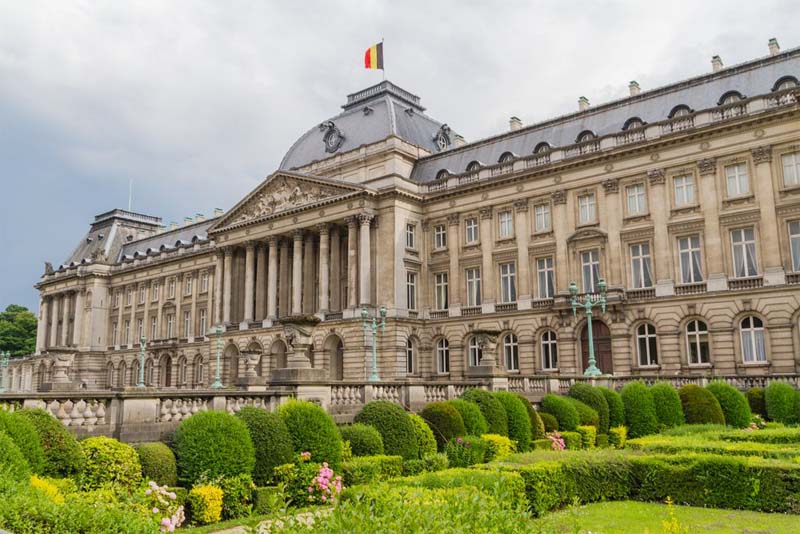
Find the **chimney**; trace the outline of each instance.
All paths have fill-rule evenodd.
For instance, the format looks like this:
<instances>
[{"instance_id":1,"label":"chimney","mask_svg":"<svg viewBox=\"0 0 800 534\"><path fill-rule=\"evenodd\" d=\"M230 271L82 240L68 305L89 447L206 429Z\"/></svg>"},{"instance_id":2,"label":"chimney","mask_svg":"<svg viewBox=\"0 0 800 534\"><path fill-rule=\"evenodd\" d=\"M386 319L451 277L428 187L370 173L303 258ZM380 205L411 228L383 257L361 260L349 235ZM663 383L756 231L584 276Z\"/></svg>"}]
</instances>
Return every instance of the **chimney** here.
<instances>
[{"instance_id":1,"label":"chimney","mask_svg":"<svg viewBox=\"0 0 800 534\"><path fill-rule=\"evenodd\" d=\"M213 217L216 218L217 218L223 215L224 211L220 208L214 208L213 211Z\"/></svg>"},{"instance_id":2,"label":"chimney","mask_svg":"<svg viewBox=\"0 0 800 534\"><path fill-rule=\"evenodd\" d=\"M192 217L185 217L184 220L184 226L187 226L193 224L194 221Z\"/></svg>"},{"instance_id":3,"label":"chimney","mask_svg":"<svg viewBox=\"0 0 800 534\"><path fill-rule=\"evenodd\" d=\"M459 134L455 134L454 139L454 145L457 147L463 146L467 143L466 142L463 136Z\"/></svg>"},{"instance_id":4,"label":"chimney","mask_svg":"<svg viewBox=\"0 0 800 534\"><path fill-rule=\"evenodd\" d=\"M770 56L774 56L779 54L780 52L780 47L776 38L771 38L768 43L769 50Z\"/></svg>"},{"instance_id":5,"label":"chimney","mask_svg":"<svg viewBox=\"0 0 800 534\"><path fill-rule=\"evenodd\" d=\"M178 223L174 221L173 220L170 224L169 229L172 230L176 230L178 227Z\"/></svg>"},{"instance_id":6,"label":"chimney","mask_svg":"<svg viewBox=\"0 0 800 534\"><path fill-rule=\"evenodd\" d=\"M589 105L589 101L585 96L581 96L578 100L579 111L584 111L588 109L590 104Z\"/></svg>"},{"instance_id":7,"label":"chimney","mask_svg":"<svg viewBox=\"0 0 800 534\"><path fill-rule=\"evenodd\" d=\"M511 116L509 122L510 131L516 131L521 129L522 127L522 122L518 117L514 116Z\"/></svg>"},{"instance_id":8,"label":"chimney","mask_svg":"<svg viewBox=\"0 0 800 534\"><path fill-rule=\"evenodd\" d=\"M205 220L204 214L200 213L197 213L195 217L195 222L201 222Z\"/></svg>"},{"instance_id":9,"label":"chimney","mask_svg":"<svg viewBox=\"0 0 800 534\"><path fill-rule=\"evenodd\" d=\"M630 96L634 96L639 95L641 91L640 86L637 81L633 80L635 81L630 81L629 86L629 88Z\"/></svg>"},{"instance_id":10,"label":"chimney","mask_svg":"<svg viewBox=\"0 0 800 534\"><path fill-rule=\"evenodd\" d=\"M720 56L716 55L714 56L713 56L711 61L712 65L712 71L715 72L719 72L723 67L723 63Z\"/></svg>"}]
</instances>

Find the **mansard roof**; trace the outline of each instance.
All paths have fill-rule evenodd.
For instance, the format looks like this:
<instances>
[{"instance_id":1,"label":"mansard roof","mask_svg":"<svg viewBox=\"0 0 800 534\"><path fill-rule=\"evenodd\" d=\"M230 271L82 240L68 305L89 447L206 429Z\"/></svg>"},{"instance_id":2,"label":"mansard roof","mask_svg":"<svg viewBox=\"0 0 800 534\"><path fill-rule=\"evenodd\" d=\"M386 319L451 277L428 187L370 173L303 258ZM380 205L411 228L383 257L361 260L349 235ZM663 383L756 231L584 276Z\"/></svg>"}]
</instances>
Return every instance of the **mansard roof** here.
<instances>
[{"instance_id":1,"label":"mansard roof","mask_svg":"<svg viewBox=\"0 0 800 534\"><path fill-rule=\"evenodd\" d=\"M205 242L209 241L208 230L219 218L214 218L179 227L173 230L165 231L149 237L125 243L118 255L114 260L120 262L126 259L132 259L162 251L170 251L182 246L190 246L197 242Z\"/></svg>"}]
</instances>

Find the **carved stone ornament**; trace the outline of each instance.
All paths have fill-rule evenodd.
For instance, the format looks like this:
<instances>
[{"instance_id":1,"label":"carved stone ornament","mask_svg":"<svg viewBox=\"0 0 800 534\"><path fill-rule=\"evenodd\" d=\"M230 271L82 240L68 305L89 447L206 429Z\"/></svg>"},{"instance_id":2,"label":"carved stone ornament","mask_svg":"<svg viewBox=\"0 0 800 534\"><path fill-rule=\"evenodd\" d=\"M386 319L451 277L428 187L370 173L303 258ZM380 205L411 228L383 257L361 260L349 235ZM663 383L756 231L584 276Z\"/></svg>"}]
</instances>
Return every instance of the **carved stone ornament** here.
<instances>
[{"instance_id":1,"label":"carved stone ornament","mask_svg":"<svg viewBox=\"0 0 800 534\"><path fill-rule=\"evenodd\" d=\"M753 160L755 164L763 163L767 163L772 161L772 147L768 145L753 148L751 152L752 152Z\"/></svg>"},{"instance_id":2,"label":"carved stone ornament","mask_svg":"<svg viewBox=\"0 0 800 534\"><path fill-rule=\"evenodd\" d=\"M325 147L325 151L329 153L334 153L338 151L345 139L343 132L331 121L327 121L319 125L320 130L324 132L323 141Z\"/></svg>"},{"instance_id":3,"label":"carved stone ornament","mask_svg":"<svg viewBox=\"0 0 800 534\"><path fill-rule=\"evenodd\" d=\"M45 265L44 274L49 275L54 274L54 270L53 266L51 262L45 262Z\"/></svg>"},{"instance_id":4,"label":"carved stone ornament","mask_svg":"<svg viewBox=\"0 0 800 534\"><path fill-rule=\"evenodd\" d=\"M700 174L703 175L708 174L712 174L716 172L716 158L705 158L697 161L697 166Z\"/></svg>"},{"instance_id":5,"label":"carved stone ornament","mask_svg":"<svg viewBox=\"0 0 800 534\"><path fill-rule=\"evenodd\" d=\"M315 203L321 200L342 194L342 191L336 188L306 182L283 176L279 176L274 179L247 204L240 211L235 222L242 222L274 214L294 208Z\"/></svg>"},{"instance_id":6,"label":"carved stone ornament","mask_svg":"<svg viewBox=\"0 0 800 534\"><path fill-rule=\"evenodd\" d=\"M438 150L438 151L442 151L449 147L451 143L451 137L450 139L451 129L447 124L443 124L434 136L433 140Z\"/></svg>"},{"instance_id":7,"label":"carved stone ornament","mask_svg":"<svg viewBox=\"0 0 800 534\"><path fill-rule=\"evenodd\" d=\"M455 226L459 225L460 219L460 214L458 213L448 213L447 218L449 225L454 226Z\"/></svg>"},{"instance_id":8,"label":"carved stone ornament","mask_svg":"<svg viewBox=\"0 0 800 534\"><path fill-rule=\"evenodd\" d=\"M648 179L651 185L657 185L664 184L666 180L666 174L664 169L652 169L647 172Z\"/></svg>"},{"instance_id":9,"label":"carved stone ornament","mask_svg":"<svg viewBox=\"0 0 800 534\"><path fill-rule=\"evenodd\" d=\"M564 190L557 190L551 193L551 197L554 204L566 204L566 194Z\"/></svg>"},{"instance_id":10,"label":"carved stone ornament","mask_svg":"<svg viewBox=\"0 0 800 534\"><path fill-rule=\"evenodd\" d=\"M90 257L93 263L103 264L107 263L108 258L105 252L102 248L98 248L92 252Z\"/></svg>"},{"instance_id":11,"label":"carved stone ornament","mask_svg":"<svg viewBox=\"0 0 800 534\"><path fill-rule=\"evenodd\" d=\"M292 323L284 324L284 336L288 346L292 350L300 348L305 348L309 346L313 343L312 334L312 326L296 322Z\"/></svg>"},{"instance_id":12,"label":"carved stone ornament","mask_svg":"<svg viewBox=\"0 0 800 534\"><path fill-rule=\"evenodd\" d=\"M618 193L619 189L619 179L611 179L603 180L602 185L606 194Z\"/></svg>"},{"instance_id":13,"label":"carved stone ornament","mask_svg":"<svg viewBox=\"0 0 800 534\"><path fill-rule=\"evenodd\" d=\"M528 200L526 199L521 199L523 200L518 200L514 202L515 210L518 212L527 212L528 210Z\"/></svg>"},{"instance_id":14,"label":"carved stone ornament","mask_svg":"<svg viewBox=\"0 0 800 534\"><path fill-rule=\"evenodd\" d=\"M493 215L493 211L492 207L484 207L479 210L481 218L482 219L491 219Z\"/></svg>"}]
</instances>

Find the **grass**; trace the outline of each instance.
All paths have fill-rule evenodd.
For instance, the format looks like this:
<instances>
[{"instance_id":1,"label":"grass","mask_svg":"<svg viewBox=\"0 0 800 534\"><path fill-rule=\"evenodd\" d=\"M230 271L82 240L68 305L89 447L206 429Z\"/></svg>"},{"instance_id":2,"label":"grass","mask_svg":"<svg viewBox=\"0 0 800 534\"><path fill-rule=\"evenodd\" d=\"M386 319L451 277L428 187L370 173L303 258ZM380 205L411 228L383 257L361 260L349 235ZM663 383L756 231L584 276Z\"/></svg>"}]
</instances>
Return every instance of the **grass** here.
<instances>
[{"instance_id":1,"label":"grass","mask_svg":"<svg viewBox=\"0 0 800 534\"><path fill-rule=\"evenodd\" d=\"M576 507L548 515L536 521L536 526L539 532L550 534L562 533L581 534L660 534L667 532L662 522L669 520L669 510L666 505L628 501L600 503ZM694 534L786 534L798 532L798 523L800 519L795 515L773 514L746 511L714 509L683 506L673 506L674 516L683 528L679 531Z\"/></svg>"}]
</instances>

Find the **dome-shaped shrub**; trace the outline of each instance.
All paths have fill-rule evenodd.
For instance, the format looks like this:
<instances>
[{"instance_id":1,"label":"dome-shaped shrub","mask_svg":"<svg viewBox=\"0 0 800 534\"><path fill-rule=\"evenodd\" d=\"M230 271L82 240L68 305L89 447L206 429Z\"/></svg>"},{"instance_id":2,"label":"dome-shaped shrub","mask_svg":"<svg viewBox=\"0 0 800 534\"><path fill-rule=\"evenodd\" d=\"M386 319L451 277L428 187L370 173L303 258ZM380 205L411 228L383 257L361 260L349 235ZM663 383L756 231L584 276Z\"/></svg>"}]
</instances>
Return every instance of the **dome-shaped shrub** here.
<instances>
[{"instance_id":1,"label":"dome-shaped shrub","mask_svg":"<svg viewBox=\"0 0 800 534\"><path fill-rule=\"evenodd\" d=\"M597 412L599 418L597 428L599 434L607 434L609 427L609 406L603 393L597 388L593 387L588 384L577 382L570 389L569 396L582 402Z\"/></svg>"},{"instance_id":2,"label":"dome-shaped shrub","mask_svg":"<svg viewBox=\"0 0 800 534\"><path fill-rule=\"evenodd\" d=\"M570 397L565 397L565 399L575 407L579 416L579 426L593 426L597 429L599 425L599 414L592 408L577 399Z\"/></svg>"},{"instance_id":3,"label":"dome-shaped shrub","mask_svg":"<svg viewBox=\"0 0 800 534\"><path fill-rule=\"evenodd\" d=\"M355 423L353 424L340 427L340 431L343 441L349 442L351 451L354 456L371 456L384 454L383 442L381 436L374 427L361 423Z\"/></svg>"},{"instance_id":4,"label":"dome-shaped shrub","mask_svg":"<svg viewBox=\"0 0 800 534\"><path fill-rule=\"evenodd\" d=\"M771 382L765 390L764 395L767 414L770 420L786 424L792 424L797 422L795 411L795 391L792 386L784 382Z\"/></svg>"},{"instance_id":5,"label":"dome-shaped shrub","mask_svg":"<svg viewBox=\"0 0 800 534\"><path fill-rule=\"evenodd\" d=\"M81 471L84 460L83 451L74 436L67 430L63 424L43 409L23 409L15 412L16 416L23 417L32 423L40 439L44 455L44 467L43 474L53 477L72 477Z\"/></svg>"},{"instance_id":6,"label":"dome-shaped shrub","mask_svg":"<svg viewBox=\"0 0 800 534\"><path fill-rule=\"evenodd\" d=\"M666 382L659 382L650 387L650 392L653 398L657 419L660 425L665 428L670 428L684 424L684 416L681 401L677 391L672 385Z\"/></svg>"},{"instance_id":7,"label":"dome-shaped shrub","mask_svg":"<svg viewBox=\"0 0 800 534\"><path fill-rule=\"evenodd\" d=\"M0 481L5 480L13 480L19 482L27 482L30 477L30 470L26 460L19 449L11 438L0 430Z\"/></svg>"},{"instance_id":8,"label":"dome-shaped shrub","mask_svg":"<svg viewBox=\"0 0 800 534\"><path fill-rule=\"evenodd\" d=\"M424 459L427 456L437 454L437 444L433 432L423 418L416 414L410 413L408 415L413 425L416 439L418 446L418 456L420 460Z\"/></svg>"},{"instance_id":9,"label":"dome-shaped shrub","mask_svg":"<svg viewBox=\"0 0 800 534\"><path fill-rule=\"evenodd\" d=\"M499 434L499 435L508 436L508 429L507 416L502 404L489 392L478 388L470 388L463 393L461 398L467 401L477 404L488 424L488 433Z\"/></svg>"},{"instance_id":10,"label":"dome-shaped shrub","mask_svg":"<svg viewBox=\"0 0 800 534\"><path fill-rule=\"evenodd\" d=\"M142 470L142 474L145 481L154 481L160 485L173 486L177 486L177 469L175 456L171 449L163 443L158 442L140 444L136 448Z\"/></svg>"},{"instance_id":11,"label":"dome-shaped shrub","mask_svg":"<svg viewBox=\"0 0 800 534\"><path fill-rule=\"evenodd\" d=\"M517 393L516 395L524 405L528 413L529 419L531 423L531 435L532 441L538 439L543 439L545 436L545 430L544 425L539 414L528 399L521 394ZM469 430L468 433L472 434Z\"/></svg>"},{"instance_id":12,"label":"dome-shaped shrub","mask_svg":"<svg viewBox=\"0 0 800 534\"><path fill-rule=\"evenodd\" d=\"M457 437L466 435L466 431L463 419L458 410L447 402L434 402L425 406L419 414L425 421L431 429L437 442L439 450L443 450L447 442Z\"/></svg>"},{"instance_id":13,"label":"dome-shaped shrub","mask_svg":"<svg viewBox=\"0 0 800 534\"><path fill-rule=\"evenodd\" d=\"M89 491L104 488L109 488L117 491L121 490L128 491L134 490L142 481L142 470L137 453L133 447L112 438L101 436L84 439L80 444L84 452L85 460L84 467L79 478L79 484L82 490Z\"/></svg>"},{"instance_id":14,"label":"dome-shaped shrub","mask_svg":"<svg viewBox=\"0 0 800 534\"><path fill-rule=\"evenodd\" d=\"M746 398L753 414L757 414L766 420L767 415L764 392L763 388L754 387L749 389L746 393Z\"/></svg>"},{"instance_id":15,"label":"dome-shaped shrub","mask_svg":"<svg viewBox=\"0 0 800 534\"><path fill-rule=\"evenodd\" d=\"M182 421L175 432L173 445L177 460L179 480L183 486L190 487L204 474L212 479L221 476L234 477L241 474L251 474L255 463L254 448L247 427L243 421L226 412L206 411L197 413Z\"/></svg>"},{"instance_id":16,"label":"dome-shaped shrub","mask_svg":"<svg viewBox=\"0 0 800 534\"><path fill-rule=\"evenodd\" d=\"M253 481L259 486L265 486L271 483L273 478L273 471L275 467L293 462L295 457L292 438L282 418L276 413L271 413L262 408L250 407L243 407L236 415L247 427L255 452L255 462L252 474Z\"/></svg>"},{"instance_id":17,"label":"dome-shaped shrub","mask_svg":"<svg viewBox=\"0 0 800 534\"><path fill-rule=\"evenodd\" d=\"M545 432L546 433L554 432L559 430L559 426L558 421L554 416L548 413L539 410L538 414L543 423Z\"/></svg>"},{"instance_id":18,"label":"dome-shaped shrub","mask_svg":"<svg viewBox=\"0 0 800 534\"><path fill-rule=\"evenodd\" d=\"M548 394L543 397L541 404L541 411L549 414L556 418L559 430L568 431L575 431L580 422L580 418L577 409L573 403L566 397L550 394Z\"/></svg>"},{"instance_id":19,"label":"dome-shaped shrub","mask_svg":"<svg viewBox=\"0 0 800 534\"><path fill-rule=\"evenodd\" d=\"M342 448L341 436L332 417L319 405L306 401L291 400L279 407L278 413L283 420L292 439L293 448L295 453L310 452L312 461L317 463L328 462L334 470L338 468L342 459Z\"/></svg>"},{"instance_id":20,"label":"dome-shaped shrub","mask_svg":"<svg viewBox=\"0 0 800 534\"><path fill-rule=\"evenodd\" d=\"M725 425L724 415L719 403L714 395L709 391L696 385L690 384L680 388L679 393L684 413L685 419L688 424L714 424ZM637 437L629 433L629 437Z\"/></svg>"},{"instance_id":21,"label":"dome-shaped shrub","mask_svg":"<svg viewBox=\"0 0 800 534\"><path fill-rule=\"evenodd\" d=\"M405 460L418 459L419 449L413 424L407 412L400 406L391 402L383 400L368 402L355 417L354 422L364 423L374 427L380 433L383 440L385 455L401 455Z\"/></svg>"},{"instance_id":22,"label":"dome-shaped shrub","mask_svg":"<svg viewBox=\"0 0 800 534\"><path fill-rule=\"evenodd\" d=\"M44 469L44 454L41 441L35 426L26 417L0 409L0 432L4 431L15 443L25 458L31 471L35 474L42 474Z\"/></svg>"},{"instance_id":23,"label":"dome-shaped shrub","mask_svg":"<svg viewBox=\"0 0 800 534\"><path fill-rule=\"evenodd\" d=\"M529 450L532 438L531 422L526 407L516 394L505 391L498 391L493 394L501 403L506 411L508 427L508 437L516 443L518 451L524 452Z\"/></svg>"},{"instance_id":24,"label":"dome-shaped shrub","mask_svg":"<svg viewBox=\"0 0 800 534\"><path fill-rule=\"evenodd\" d=\"M652 395L650 391L642 381L634 381L625 385L620 393L622 398L628 431L628 437L634 438L656 433L658 429L658 422Z\"/></svg>"},{"instance_id":25,"label":"dome-shaped shrub","mask_svg":"<svg viewBox=\"0 0 800 534\"><path fill-rule=\"evenodd\" d=\"M625 424L625 420L624 405L620 394L614 390L603 386L595 388L602 393L606 400L609 408L609 428L614 428Z\"/></svg>"},{"instance_id":26,"label":"dome-shaped shrub","mask_svg":"<svg viewBox=\"0 0 800 534\"><path fill-rule=\"evenodd\" d=\"M461 414L467 434L472 435L480 436L488 432L488 424L480 409L477 404L460 398L446 401L451 405Z\"/></svg>"},{"instance_id":27,"label":"dome-shaped shrub","mask_svg":"<svg viewBox=\"0 0 800 534\"><path fill-rule=\"evenodd\" d=\"M752 419L752 414L746 399L744 395L738 390L729 384L725 382L717 380L709 383L706 389L712 393L718 401L722 410L727 425L738 428L744 428L749 426Z\"/></svg>"}]
</instances>

